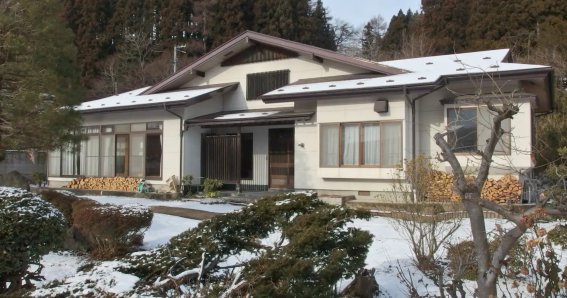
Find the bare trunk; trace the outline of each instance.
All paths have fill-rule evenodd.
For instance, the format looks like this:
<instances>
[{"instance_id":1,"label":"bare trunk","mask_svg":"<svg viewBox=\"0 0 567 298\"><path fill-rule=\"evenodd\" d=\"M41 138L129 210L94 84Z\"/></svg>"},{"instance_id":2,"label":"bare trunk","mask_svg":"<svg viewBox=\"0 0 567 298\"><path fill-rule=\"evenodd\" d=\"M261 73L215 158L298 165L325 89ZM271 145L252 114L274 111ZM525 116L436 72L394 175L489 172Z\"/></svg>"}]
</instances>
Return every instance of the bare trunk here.
<instances>
[{"instance_id":1,"label":"bare trunk","mask_svg":"<svg viewBox=\"0 0 567 298\"><path fill-rule=\"evenodd\" d=\"M487 279L487 275L491 269L491 260L484 218L483 209L478 203L480 199L480 193L477 191L473 192L465 193L465 198L463 201L464 206L469 216L470 222L478 268L477 276L478 296L483 298L488 297L496 297L496 279L491 278Z\"/></svg>"}]
</instances>

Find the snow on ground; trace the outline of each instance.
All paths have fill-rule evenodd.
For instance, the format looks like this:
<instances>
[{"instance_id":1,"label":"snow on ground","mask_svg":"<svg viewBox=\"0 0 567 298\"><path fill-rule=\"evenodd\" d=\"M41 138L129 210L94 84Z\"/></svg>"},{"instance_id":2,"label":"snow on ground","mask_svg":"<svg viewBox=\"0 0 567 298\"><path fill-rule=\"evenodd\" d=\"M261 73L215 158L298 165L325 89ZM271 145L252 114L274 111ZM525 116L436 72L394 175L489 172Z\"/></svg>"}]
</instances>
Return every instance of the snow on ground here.
<instances>
[{"instance_id":1,"label":"snow on ground","mask_svg":"<svg viewBox=\"0 0 567 298\"><path fill-rule=\"evenodd\" d=\"M397 232L392 219L381 217L372 217L369 221L356 220L351 225L369 231L374 237L367 256L366 267L376 269L375 275L380 287L381 292L380 297L408 297L407 289L400 280L399 271L403 271L405 276L412 279L420 294L439 294L435 285L414 266L410 246L404 237ZM72 285L83 285L95 292L76 293L77 296L95 293L97 289L116 294L120 296L131 290L138 278L134 276L116 272L113 268L118 266L118 262L102 262L93 269L87 272L75 274L77 269L81 264L81 258L68 253L51 253L43 257L42 263L45 267L43 272L47 281L60 280L67 277L59 290L66 289L73 289ZM144 249L150 249L168 242L170 238L184 231L197 225L199 221L174 216L159 214L154 214L154 218L151 226L144 235ZM133 204L140 204L146 206L160 205L196 209L214 212L229 212L238 210L241 206L210 204L202 204L192 201L159 201L139 198L109 197L88 197L103 203L108 203L124 205ZM450 242L455 243L472 239L469 222L466 218ZM487 231L494 233L497 225L507 228L512 227L507 221L496 219L486 219ZM221 265L229 265L243 262L253 257L252 253L245 252L230 258ZM262 240L263 244L273 245L280 237L279 231ZM475 287L474 281L466 281L465 288L470 295ZM567 255L558 250L560 254L561 263L560 268L567 264ZM45 295L49 293L44 289L39 288L33 295ZM549 230L554 227L557 222L539 225ZM350 281L346 280L337 285L339 289L346 287ZM39 286L46 284L42 282Z\"/></svg>"},{"instance_id":2,"label":"snow on ground","mask_svg":"<svg viewBox=\"0 0 567 298\"><path fill-rule=\"evenodd\" d=\"M211 204L210 202L219 202L205 199L199 201L189 200L158 200L143 198L138 198L118 196L83 196L85 197L103 203L119 205L133 205L137 204L149 207L152 206L162 206L192 209L201 210L218 213L226 213L238 210L243 206L224 203L215 203Z\"/></svg>"},{"instance_id":3,"label":"snow on ground","mask_svg":"<svg viewBox=\"0 0 567 298\"><path fill-rule=\"evenodd\" d=\"M154 213L154 215L151 226L144 234L143 249L152 249L158 246L166 243L173 237L191 228L195 227L199 224L199 220L190 219L174 216L162 214Z\"/></svg>"},{"instance_id":4,"label":"snow on ground","mask_svg":"<svg viewBox=\"0 0 567 298\"><path fill-rule=\"evenodd\" d=\"M47 254L42 257L41 263L44 267L42 271L42 274L46 280L34 282L35 286L40 286L56 280L61 280L67 277L73 276L77 271L78 268L84 263L85 259L84 257L76 255L70 252L62 251L64 252L51 252Z\"/></svg>"}]
</instances>

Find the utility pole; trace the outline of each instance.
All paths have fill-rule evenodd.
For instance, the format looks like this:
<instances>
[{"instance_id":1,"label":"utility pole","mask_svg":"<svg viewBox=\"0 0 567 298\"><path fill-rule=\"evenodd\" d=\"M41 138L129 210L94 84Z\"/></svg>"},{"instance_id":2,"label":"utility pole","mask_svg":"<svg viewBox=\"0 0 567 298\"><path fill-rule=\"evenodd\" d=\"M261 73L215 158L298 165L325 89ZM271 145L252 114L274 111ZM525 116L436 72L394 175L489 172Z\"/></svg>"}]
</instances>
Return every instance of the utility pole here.
<instances>
[{"instance_id":1,"label":"utility pole","mask_svg":"<svg viewBox=\"0 0 567 298\"><path fill-rule=\"evenodd\" d=\"M185 53L186 52L179 50L187 47L185 46L187 45L175 45L173 51L173 73L176 73L177 67L177 63L178 61L177 56L177 52L179 51L183 53Z\"/></svg>"}]
</instances>

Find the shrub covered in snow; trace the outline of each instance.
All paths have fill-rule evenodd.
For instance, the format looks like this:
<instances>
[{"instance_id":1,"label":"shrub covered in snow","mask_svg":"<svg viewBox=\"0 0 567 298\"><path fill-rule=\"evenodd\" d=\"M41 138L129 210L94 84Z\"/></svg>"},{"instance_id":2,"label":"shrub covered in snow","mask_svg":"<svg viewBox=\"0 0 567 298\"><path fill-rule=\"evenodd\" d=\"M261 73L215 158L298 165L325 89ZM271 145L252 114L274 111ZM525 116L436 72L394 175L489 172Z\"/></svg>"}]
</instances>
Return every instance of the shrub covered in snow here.
<instances>
[{"instance_id":1,"label":"shrub covered in snow","mask_svg":"<svg viewBox=\"0 0 567 298\"><path fill-rule=\"evenodd\" d=\"M226 214L201 223L197 227L172 238L168 245L145 253L134 253L124 260L128 265L121 268L125 273L132 273L144 279L155 287L165 289L176 286L187 291L196 291L200 289L213 296L219 296L224 293L235 294L243 289L249 294L256 296L280 296L292 293L320 293L319 296L331 293L336 282L341 278L351 276L363 266L371 239L369 232L345 226L355 218L368 218L370 213L325 204L314 197L303 194L277 196L261 200L242 209L238 212ZM238 275L228 275L229 282L219 276L223 271L223 264L231 257L239 258L243 263L235 266L241 269ZM198 284L206 280L209 284L204 291ZM273 243L266 243L265 239L278 235Z\"/></svg>"},{"instance_id":2,"label":"shrub covered in snow","mask_svg":"<svg viewBox=\"0 0 567 298\"><path fill-rule=\"evenodd\" d=\"M70 225L72 225L73 221L72 217L73 205L76 201L81 200L72 194L68 193L63 193L58 191L50 190L46 190L41 193L42 198L47 201L54 205L65 217Z\"/></svg>"},{"instance_id":3,"label":"shrub covered in snow","mask_svg":"<svg viewBox=\"0 0 567 298\"><path fill-rule=\"evenodd\" d=\"M90 200L81 200L76 202L72 206L72 213L73 225L89 244L91 248L91 253L95 258L107 259L122 255L128 252L133 245L141 245L143 238L143 233L150 227L153 216L153 212L147 208L139 205L127 206L122 206L106 204L102 205Z\"/></svg>"},{"instance_id":4,"label":"shrub covered in snow","mask_svg":"<svg viewBox=\"0 0 567 298\"><path fill-rule=\"evenodd\" d=\"M38 264L41 256L61 244L66 227L64 216L51 204L43 200L39 197L25 190L14 188L0 187L0 293L13 291L21 287L23 280L27 283L31 280L39 278L39 272L28 272L29 264Z\"/></svg>"}]
</instances>

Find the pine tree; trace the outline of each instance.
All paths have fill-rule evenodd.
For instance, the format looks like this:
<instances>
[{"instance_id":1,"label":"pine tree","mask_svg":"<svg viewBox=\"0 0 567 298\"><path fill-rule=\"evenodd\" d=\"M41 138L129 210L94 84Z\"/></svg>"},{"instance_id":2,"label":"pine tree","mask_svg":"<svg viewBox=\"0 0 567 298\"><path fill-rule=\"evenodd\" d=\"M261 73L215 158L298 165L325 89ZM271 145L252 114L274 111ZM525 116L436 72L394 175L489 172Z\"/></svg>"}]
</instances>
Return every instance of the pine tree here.
<instances>
[{"instance_id":1,"label":"pine tree","mask_svg":"<svg viewBox=\"0 0 567 298\"><path fill-rule=\"evenodd\" d=\"M321 0L317 0L312 16L313 28L312 32L313 36L310 44L316 46L327 49L332 50L336 50L337 46L335 43L335 34L333 29L330 23L331 17L328 16L325 7L324 8Z\"/></svg>"},{"instance_id":2,"label":"pine tree","mask_svg":"<svg viewBox=\"0 0 567 298\"><path fill-rule=\"evenodd\" d=\"M78 115L68 108L76 104L81 97L79 85L79 70L76 64L76 49L73 44L72 31L65 27L59 16L63 8L58 0L35 1L31 0L4 3L0 8L0 149L52 149L73 138L71 132L77 128L80 123Z\"/></svg>"}]
</instances>

